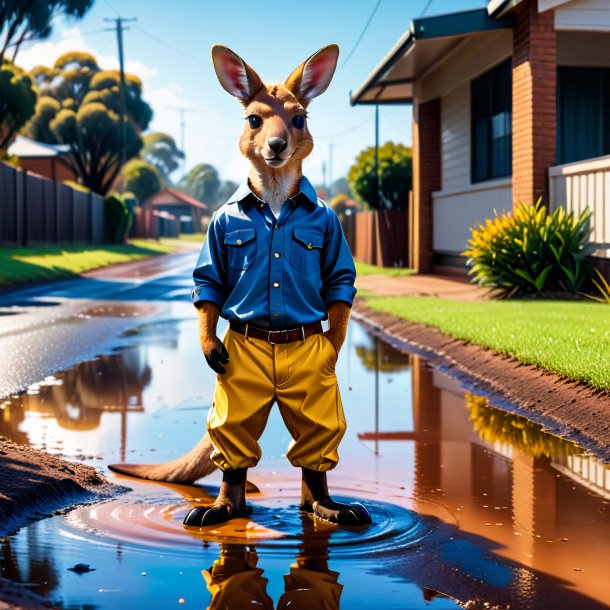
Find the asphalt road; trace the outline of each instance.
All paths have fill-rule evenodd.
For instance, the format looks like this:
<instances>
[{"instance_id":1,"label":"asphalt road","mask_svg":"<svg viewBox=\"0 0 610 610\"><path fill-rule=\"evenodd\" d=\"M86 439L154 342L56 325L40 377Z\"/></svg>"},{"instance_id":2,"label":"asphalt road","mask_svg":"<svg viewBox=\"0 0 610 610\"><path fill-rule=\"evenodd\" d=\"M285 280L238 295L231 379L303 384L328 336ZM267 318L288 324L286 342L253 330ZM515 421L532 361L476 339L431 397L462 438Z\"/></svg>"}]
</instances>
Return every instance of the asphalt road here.
<instances>
[{"instance_id":1,"label":"asphalt road","mask_svg":"<svg viewBox=\"0 0 610 610\"><path fill-rule=\"evenodd\" d=\"M44 379L81 361L112 350L120 345L120 335L129 329L150 321L194 316L190 298L192 275L198 252L193 250L98 270L73 278L0 291L0 398L19 392Z\"/></svg>"}]
</instances>

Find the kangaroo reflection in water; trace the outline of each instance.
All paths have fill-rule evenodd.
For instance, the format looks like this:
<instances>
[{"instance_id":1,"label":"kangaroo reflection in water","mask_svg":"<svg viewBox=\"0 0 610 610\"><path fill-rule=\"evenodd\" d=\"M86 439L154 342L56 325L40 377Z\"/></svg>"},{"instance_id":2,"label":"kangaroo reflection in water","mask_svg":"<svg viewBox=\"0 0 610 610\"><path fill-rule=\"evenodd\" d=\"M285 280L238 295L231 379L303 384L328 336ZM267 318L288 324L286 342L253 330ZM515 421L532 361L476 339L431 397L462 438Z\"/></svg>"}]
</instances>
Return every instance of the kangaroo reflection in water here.
<instances>
[{"instance_id":1,"label":"kangaroo reflection in water","mask_svg":"<svg viewBox=\"0 0 610 610\"><path fill-rule=\"evenodd\" d=\"M295 561L290 567L290 572L284 576L284 592L278 601L277 610L287 609L294 610L339 610L343 586L338 581L339 573L328 569L328 544L330 532L318 531L307 516L300 516L303 523L303 533ZM273 601L266 592L268 579L263 576L263 570L258 567L258 557L255 547L251 545L220 543L220 556L208 570L201 570L212 598L207 610L239 610L250 607L257 607L267 610L274 610Z\"/></svg>"}]
</instances>

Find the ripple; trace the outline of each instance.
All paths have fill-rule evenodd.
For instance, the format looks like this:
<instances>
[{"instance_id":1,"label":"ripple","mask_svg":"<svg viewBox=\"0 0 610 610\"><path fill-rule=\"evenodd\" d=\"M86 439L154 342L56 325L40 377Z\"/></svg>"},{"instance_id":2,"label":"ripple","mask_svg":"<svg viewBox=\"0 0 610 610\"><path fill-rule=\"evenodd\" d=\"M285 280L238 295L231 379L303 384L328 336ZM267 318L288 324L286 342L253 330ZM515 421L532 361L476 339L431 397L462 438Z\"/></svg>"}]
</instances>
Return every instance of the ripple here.
<instances>
[{"instance_id":1,"label":"ripple","mask_svg":"<svg viewBox=\"0 0 610 610\"><path fill-rule=\"evenodd\" d=\"M341 528L315 519L298 511L298 498L266 496L248 499L254 510L249 518L234 519L222 525L205 528L184 528L181 522L193 503L181 500L174 502L165 495L153 493L146 494L130 494L119 499L87 507L81 507L64 516L59 525L59 536L74 543L80 541L102 545L123 545L149 552L162 552L174 554L187 554L200 553L203 545L211 542L229 544L244 544L253 545L269 554L289 554L298 548L317 553L329 553L343 558L360 557L364 554L391 552L419 545L435 529L431 522L415 512L394 504L373 500L365 500L374 524L364 528ZM354 498L337 496L338 501L353 502Z\"/></svg>"}]
</instances>

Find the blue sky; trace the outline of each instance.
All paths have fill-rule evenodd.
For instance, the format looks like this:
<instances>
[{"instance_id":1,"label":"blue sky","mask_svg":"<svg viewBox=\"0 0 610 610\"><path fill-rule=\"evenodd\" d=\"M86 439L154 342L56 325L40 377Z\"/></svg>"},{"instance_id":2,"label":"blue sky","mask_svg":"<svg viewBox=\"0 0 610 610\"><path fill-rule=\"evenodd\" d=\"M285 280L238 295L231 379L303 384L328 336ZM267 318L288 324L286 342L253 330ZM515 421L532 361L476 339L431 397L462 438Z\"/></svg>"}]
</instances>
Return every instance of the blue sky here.
<instances>
[{"instance_id":1,"label":"blue sky","mask_svg":"<svg viewBox=\"0 0 610 610\"><path fill-rule=\"evenodd\" d=\"M220 87L212 67L209 50L213 43L222 43L233 49L259 73L265 82L284 81L292 70L314 52L326 44L337 43L341 50L338 68L329 90L311 103L309 125L316 144L314 151L304 164L304 172L314 183L321 183L323 162L328 160L332 144L332 179L345 175L360 150L374 143L374 108L349 106L349 90L356 90L408 27L411 19L420 15L429 0L382 0L365 35L348 62L343 65L376 4L376 0L310 0L306 2L175 0L171 2L156 0L97 0L90 12L79 22L58 21L50 40L23 48L16 62L27 68L39 63L50 65L60 53L74 49L88 50L97 56L102 68L116 68L116 38L113 33L100 31L110 26L103 18L137 17L124 38L127 70L141 77L144 83L144 96L153 106L156 114L150 129L169 132L180 143L179 113L170 107L185 107L187 168L201 162L213 163L223 179L241 181L247 175L247 163L241 157L236 143L243 128L243 108ZM380 141L391 140L411 145L411 108L407 106L380 107ZM432 0L425 15L484 7L486 0Z\"/></svg>"}]
</instances>

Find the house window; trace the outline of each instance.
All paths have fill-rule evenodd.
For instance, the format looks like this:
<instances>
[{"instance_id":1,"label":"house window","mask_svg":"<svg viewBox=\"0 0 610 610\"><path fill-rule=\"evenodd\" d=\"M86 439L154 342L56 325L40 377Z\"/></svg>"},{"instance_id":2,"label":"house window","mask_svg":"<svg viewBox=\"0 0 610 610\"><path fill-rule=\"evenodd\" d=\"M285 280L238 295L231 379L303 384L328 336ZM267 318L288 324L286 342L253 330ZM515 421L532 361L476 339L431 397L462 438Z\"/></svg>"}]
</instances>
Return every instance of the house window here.
<instances>
[{"instance_id":1,"label":"house window","mask_svg":"<svg viewBox=\"0 0 610 610\"><path fill-rule=\"evenodd\" d=\"M511 148L512 124L512 81L511 60L509 59L473 80L471 86L471 109L472 141L471 178L473 183L512 175L512 152Z\"/></svg>"},{"instance_id":2,"label":"house window","mask_svg":"<svg viewBox=\"0 0 610 610\"><path fill-rule=\"evenodd\" d=\"M608 109L610 105L610 68L559 67L557 82L557 163L562 164L610 154L610 118Z\"/></svg>"}]
</instances>

